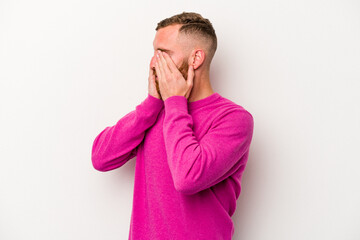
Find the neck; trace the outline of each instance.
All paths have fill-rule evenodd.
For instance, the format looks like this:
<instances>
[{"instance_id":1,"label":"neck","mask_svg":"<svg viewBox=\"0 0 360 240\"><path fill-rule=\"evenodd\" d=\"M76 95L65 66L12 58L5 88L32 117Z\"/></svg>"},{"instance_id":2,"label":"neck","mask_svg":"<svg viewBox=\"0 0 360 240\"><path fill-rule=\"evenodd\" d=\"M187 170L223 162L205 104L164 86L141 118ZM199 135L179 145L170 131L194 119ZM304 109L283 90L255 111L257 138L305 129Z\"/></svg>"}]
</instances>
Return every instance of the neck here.
<instances>
[{"instance_id":1,"label":"neck","mask_svg":"<svg viewBox=\"0 0 360 240\"><path fill-rule=\"evenodd\" d=\"M203 99L213 94L214 92L211 86L209 75L209 71L204 71L202 72L195 72L194 80L193 81L193 85L190 96L189 97L187 101L192 102Z\"/></svg>"}]
</instances>

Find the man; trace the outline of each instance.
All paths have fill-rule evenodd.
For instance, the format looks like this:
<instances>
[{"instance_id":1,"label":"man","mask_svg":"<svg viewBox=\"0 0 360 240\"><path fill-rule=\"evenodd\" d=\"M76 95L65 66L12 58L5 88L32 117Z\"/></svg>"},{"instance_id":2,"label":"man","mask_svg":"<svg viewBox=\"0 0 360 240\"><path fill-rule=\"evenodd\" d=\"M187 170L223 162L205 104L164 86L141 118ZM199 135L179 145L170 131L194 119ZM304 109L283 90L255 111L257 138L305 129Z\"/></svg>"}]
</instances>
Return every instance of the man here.
<instances>
[{"instance_id":1,"label":"man","mask_svg":"<svg viewBox=\"0 0 360 240\"><path fill-rule=\"evenodd\" d=\"M236 208L236 202L241 192L241 178L247 162L253 131L253 116L242 107L227 99L212 90L209 77L210 64L216 50L217 44L215 32L209 20L196 13L183 12L158 23L154 43L154 54L150 63L148 82L148 96L136 109L123 117L113 126L106 128L95 138L92 149L92 161L94 168L100 171L108 171L122 166L129 160L136 156L135 176L133 202L129 239L139 240L177 239L195 240L204 239L209 240L232 239L234 228L231 218Z\"/></svg>"}]
</instances>

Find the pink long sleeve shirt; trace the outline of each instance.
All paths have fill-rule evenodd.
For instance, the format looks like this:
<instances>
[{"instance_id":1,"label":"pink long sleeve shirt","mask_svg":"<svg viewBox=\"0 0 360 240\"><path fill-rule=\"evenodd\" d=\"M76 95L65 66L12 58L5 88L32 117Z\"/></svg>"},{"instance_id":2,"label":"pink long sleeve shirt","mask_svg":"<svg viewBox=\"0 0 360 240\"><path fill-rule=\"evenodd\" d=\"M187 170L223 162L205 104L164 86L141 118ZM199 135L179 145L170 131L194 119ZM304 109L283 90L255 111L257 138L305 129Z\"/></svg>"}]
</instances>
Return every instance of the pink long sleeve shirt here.
<instances>
[{"instance_id":1,"label":"pink long sleeve shirt","mask_svg":"<svg viewBox=\"0 0 360 240\"><path fill-rule=\"evenodd\" d=\"M171 96L164 101L148 94L147 98L137 106L135 110L122 117L114 126L107 127L95 138L92 149L92 161L94 168L100 171L109 171L122 166L129 160L136 156L135 176L132 211L129 238L133 240L230 240L234 232L234 226L231 218L236 208L236 203L241 191L241 180L249 155L249 150L253 132L253 116L242 107L216 93L198 101L190 102L183 96Z\"/></svg>"}]
</instances>

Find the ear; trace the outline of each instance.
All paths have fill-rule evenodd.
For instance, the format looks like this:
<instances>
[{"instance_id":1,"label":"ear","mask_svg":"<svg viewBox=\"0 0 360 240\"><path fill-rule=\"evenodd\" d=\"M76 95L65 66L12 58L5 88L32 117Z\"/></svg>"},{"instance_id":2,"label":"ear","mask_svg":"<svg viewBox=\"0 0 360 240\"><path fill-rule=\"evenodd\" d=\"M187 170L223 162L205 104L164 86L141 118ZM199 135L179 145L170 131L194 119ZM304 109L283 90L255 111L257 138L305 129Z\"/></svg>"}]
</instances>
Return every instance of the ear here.
<instances>
[{"instance_id":1,"label":"ear","mask_svg":"<svg viewBox=\"0 0 360 240\"><path fill-rule=\"evenodd\" d=\"M189 63L189 65L192 65L194 69L195 70L201 66L204 63L205 59L205 52L201 49L196 49L194 50L193 50L190 56Z\"/></svg>"}]
</instances>

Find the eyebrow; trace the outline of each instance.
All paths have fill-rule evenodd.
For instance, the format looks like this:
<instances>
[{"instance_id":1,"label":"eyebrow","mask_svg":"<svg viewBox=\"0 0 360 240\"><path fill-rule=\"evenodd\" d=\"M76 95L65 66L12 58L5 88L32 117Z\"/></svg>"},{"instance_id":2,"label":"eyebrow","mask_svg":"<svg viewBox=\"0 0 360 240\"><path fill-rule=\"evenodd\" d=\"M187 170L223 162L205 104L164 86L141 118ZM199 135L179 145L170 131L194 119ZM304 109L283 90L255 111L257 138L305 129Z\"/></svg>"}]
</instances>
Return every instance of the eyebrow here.
<instances>
[{"instance_id":1,"label":"eyebrow","mask_svg":"<svg viewBox=\"0 0 360 240\"><path fill-rule=\"evenodd\" d=\"M156 50L164 51L165 52L169 53L173 53L173 51L167 49L157 48Z\"/></svg>"}]
</instances>

